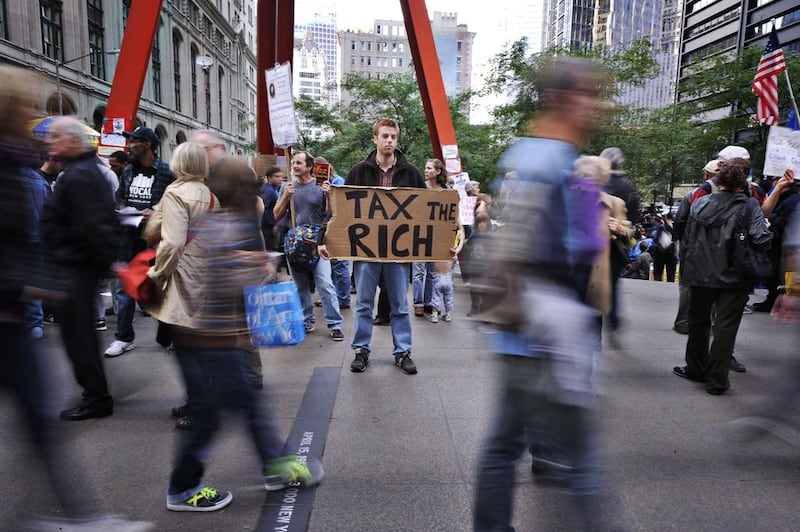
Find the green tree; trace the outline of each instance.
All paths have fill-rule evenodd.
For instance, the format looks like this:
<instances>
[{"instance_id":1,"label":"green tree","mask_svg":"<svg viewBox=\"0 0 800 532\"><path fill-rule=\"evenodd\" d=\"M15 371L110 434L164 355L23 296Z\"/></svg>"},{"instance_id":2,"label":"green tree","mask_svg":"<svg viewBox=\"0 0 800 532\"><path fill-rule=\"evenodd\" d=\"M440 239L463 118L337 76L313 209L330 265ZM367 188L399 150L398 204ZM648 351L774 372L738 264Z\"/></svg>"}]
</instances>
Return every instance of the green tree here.
<instances>
[{"instance_id":1,"label":"green tree","mask_svg":"<svg viewBox=\"0 0 800 532\"><path fill-rule=\"evenodd\" d=\"M752 83L759 60L764 50L763 46L751 46L735 54L723 54L691 65L692 74L682 81L679 87L682 103L698 116L707 118L702 126L706 131L709 142L706 151L709 158L726 144L734 143L746 147L750 152L754 169L759 172L763 165L769 127L755 122L757 96L752 90ZM785 121L790 107L789 91L785 81L785 76L781 74L778 80L781 123ZM785 59L790 79L796 79L800 73L800 56L790 51L785 51Z\"/></svg>"},{"instance_id":2,"label":"green tree","mask_svg":"<svg viewBox=\"0 0 800 532\"><path fill-rule=\"evenodd\" d=\"M547 68L555 57L566 55L594 59L604 66L608 74L601 88L602 93L608 98L615 96L623 84L639 86L658 72L658 65L654 58L652 42L645 40L637 40L627 47L616 50L601 47L591 50L571 50L567 48L554 47L537 54L528 53L527 39L523 38L511 44L491 61L493 65L488 77L485 90L489 93L512 94L514 98L510 102L495 109L493 113L499 127L511 134L519 134L523 133L540 108L541 96L538 83L543 69Z\"/></svg>"},{"instance_id":3,"label":"green tree","mask_svg":"<svg viewBox=\"0 0 800 532\"><path fill-rule=\"evenodd\" d=\"M352 166L363 159L374 149L371 126L380 117L391 117L398 121L401 129L399 146L411 163L421 170L427 159L433 157L430 137L418 87L412 76L391 75L379 80L352 74L342 82L342 87L351 94L351 103L329 110L307 97L300 97L295 104L298 115L308 124L325 130L328 134L320 138L313 138L308 131L301 131L300 148L305 149L316 155L322 155L332 162L340 175L345 175ZM494 176L496 161L503 149L502 136L496 134L494 126L478 126L470 124L466 115L462 112L471 95L463 95L449 101L450 108L464 169L484 184L488 184Z\"/></svg>"}]
</instances>

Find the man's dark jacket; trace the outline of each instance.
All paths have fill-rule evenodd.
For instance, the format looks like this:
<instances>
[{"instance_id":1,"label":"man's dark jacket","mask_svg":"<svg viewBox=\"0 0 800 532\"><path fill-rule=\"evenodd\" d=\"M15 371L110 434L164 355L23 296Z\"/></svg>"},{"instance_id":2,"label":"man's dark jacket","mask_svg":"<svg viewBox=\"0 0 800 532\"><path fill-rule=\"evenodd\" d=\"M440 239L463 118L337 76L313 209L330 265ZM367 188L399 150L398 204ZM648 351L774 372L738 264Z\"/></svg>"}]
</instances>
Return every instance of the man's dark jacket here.
<instances>
[{"instance_id":1,"label":"man's dark jacket","mask_svg":"<svg viewBox=\"0 0 800 532\"><path fill-rule=\"evenodd\" d=\"M683 260L681 268L681 281L688 287L733 288L751 286L753 281L745 275L734 270L731 263L731 247L733 234L737 227L747 228L748 235L752 243L766 246L772 240L772 233L768 230L761 208L756 199L737 192L720 190L708 196L699 197L691 207L688 223L681 241L683 249Z\"/></svg>"},{"instance_id":2,"label":"man's dark jacket","mask_svg":"<svg viewBox=\"0 0 800 532\"><path fill-rule=\"evenodd\" d=\"M377 150L373 150L364 161L358 163L352 167L345 181L345 185L362 186L380 186L380 175L381 171L376 161ZM407 161L403 153L395 150L396 160L392 174L392 187L401 187L426 188L425 181L423 177L417 169Z\"/></svg>"},{"instance_id":3,"label":"man's dark jacket","mask_svg":"<svg viewBox=\"0 0 800 532\"><path fill-rule=\"evenodd\" d=\"M41 232L47 259L54 265L101 270L107 269L116 256L119 239L119 223L108 182L97 167L95 151L91 150L77 157L67 164L55 187L52 197L45 204L41 220Z\"/></svg>"}]
</instances>

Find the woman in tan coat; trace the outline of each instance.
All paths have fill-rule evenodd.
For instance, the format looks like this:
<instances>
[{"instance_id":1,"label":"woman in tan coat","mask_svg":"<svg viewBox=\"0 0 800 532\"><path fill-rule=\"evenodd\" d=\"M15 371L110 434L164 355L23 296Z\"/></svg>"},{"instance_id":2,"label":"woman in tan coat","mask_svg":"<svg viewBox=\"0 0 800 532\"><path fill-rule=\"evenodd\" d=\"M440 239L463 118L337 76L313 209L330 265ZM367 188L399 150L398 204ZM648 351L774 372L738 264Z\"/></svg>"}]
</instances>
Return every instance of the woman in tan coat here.
<instances>
[{"instance_id":1,"label":"woman in tan coat","mask_svg":"<svg viewBox=\"0 0 800 532\"><path fill-rule=\"evenodd\" d=\"M162 290L163 296L159 305L146 308L149 313L161 322L170 326L193 328L193 314L199 306L204 277L198 267L202 250L193 237L201 218L209 211L215 208L216 200L205 183L209 168L204 148L199 143L187 142L178 146L173 155L170 166L177 179L167 187L161 201L157 204L144 232L144 238L153 243L158 243L156 259L148 274Z\"/></svg>"},{"instance_id":2,"label":"woman in tan coat","mask_svg":"<svg viewBox=\"0 0 800 532\"><path fill-rule=\"evenodd\" d=\"M618 238L628 239L633 233L632 225L627 219L627 209L623 200L601 191L598 200L598 207L600 211L598 230L607 238L608 244L596 259L592 269L587 292L587 303L599 313L598 327L602 328L602 319L611 309L611 284L610 249L612 241ZM595 156L581 156L574 164L575 170L578 175L596 182L601 186L610 180L611 167L607 159Z\"/></svg>"}]
</instances>

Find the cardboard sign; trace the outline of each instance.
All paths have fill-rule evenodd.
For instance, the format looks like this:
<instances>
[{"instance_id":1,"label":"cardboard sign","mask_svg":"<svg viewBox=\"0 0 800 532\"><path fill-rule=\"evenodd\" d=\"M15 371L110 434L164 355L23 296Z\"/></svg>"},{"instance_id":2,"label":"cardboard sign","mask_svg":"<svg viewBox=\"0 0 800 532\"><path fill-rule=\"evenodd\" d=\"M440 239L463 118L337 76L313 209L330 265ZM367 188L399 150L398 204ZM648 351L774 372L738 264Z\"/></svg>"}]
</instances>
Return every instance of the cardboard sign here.
<instances>
[{"instance_id":1,"label":"cardboard sign","mask_svg":"<svg viewBox=\"0 0 800 532\"><path fill-rule=\"evenodd\" d=\"M314 168L313 174L316 180L318 185L321 186L325 181L329 181L331 176L331 165L327 163L315 163Z\"/></svg>"},{"instance_id":2,"label":"cardboard sign","mask_svg":"<svg viewBox=\"0 0 800 532\"><path fill-rule=\"evenodd\" d=\"M800 131L794 131L789 128L778 126L771 126L768 137L763 172L765 176L771 176L778 177L783 175L786 169L790 168L794 170L795 176L800 176Z\"/></svg>"},{"instance_id":3,"label":"cardboard sign","mask_svg":"<svg viewBox=\"0 0 800 532\"><path fill-rule=\"evenodd\" d=\"M372 262L391 262L444 261L452 259L450 248L454 245L459 216L458 195L455 190L431 190L415 188L388 188L340 186L331 188L332 217L327 227L325 242L328 250L334 258Z\"/></svg>"}]
</instances>

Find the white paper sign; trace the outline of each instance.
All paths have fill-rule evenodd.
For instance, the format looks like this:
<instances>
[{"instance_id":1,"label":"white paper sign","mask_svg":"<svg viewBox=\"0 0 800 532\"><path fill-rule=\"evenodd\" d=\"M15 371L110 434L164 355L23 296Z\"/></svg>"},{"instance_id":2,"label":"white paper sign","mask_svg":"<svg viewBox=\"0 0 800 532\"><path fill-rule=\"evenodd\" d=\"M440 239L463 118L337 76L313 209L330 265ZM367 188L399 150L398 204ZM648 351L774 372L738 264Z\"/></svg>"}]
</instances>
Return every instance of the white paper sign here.
<instances>
[{"instance_id":1,"label":"white paper sign","mask_svg":"<svg viewBox=\"0 0 800 532\"><path fill-rule=\"evenodd\" d=\"M470 181L469 174L465 172L461 173L453 174L451 177L453 181L453 188L458 191L460 199L467 198L466 189L465 191L466 184Z\"/></svg>"},{"instance_id":2,"label":"white paper sign","mask_svg":"<svg viewBox=\"0 0 800 532\"><path fill-rule=\"evenodd\" d=\"M445 167L448 173L457 173L461 172L462 168L461 166L460 159L447 159L443 162L445 162Z\"/></svg>"},{"instance_id":3,"label":"white paper sign","mask_svg":"<svg viewBox=\"0 0 800 532\"><path fill-rule=\"evenodd\" d=\"M286 62L265 71L268 109L271 130L274 145L278 147L288 147L298 143L298 129L291 86L292 78L290 63Z\"/></svg>"},{"instance_id":4,"label":"white paper sign","mask_svg":"<svg viewBox=\"0 0 800 532\"><path fill-rule=\"evenodd\" d=\"M473 225L474 221L474 213L477 203L477 196L468 196L461 199L459 205L460 222L464 225Z\"/></svg>"},{"instance_id":5,"label":"white paper sign","mask_svg":"<svg viewBox=\"0 0 800 532\"><path fill-rule=\"evenodd\" d=\"M794 131L788 128L779 126L771 126L768 137L765 158L764 168L763 172L765 176L782 176L787 168L793 169L796 176L800 175L800 131Z\"/></svg>"},{"instance_id":6,"label":"white paper sign","mask_svg":"<svg viewBox=\"0 0 800 532\"><path fill-rule=\"evenodd\" d=\"M110 120L112 124L112 133L105 133L106 127L103 126L101 135L100 144L106 146L118 147L122 148L126 147L127 142L123 134L125 122L124 118L113 118L105 120L104 125Z\"/></svg>"},{"instance_id":7,"label":"white paper sign","mask_svg":"<svg viewBox=\"0 0 800 532\"><path fill-rule=\"evenodd\" d=\"M443 159L454 159L458 158L458 145L447 145L443 144L442 146Z\"/></svg>"}]
</instances>

